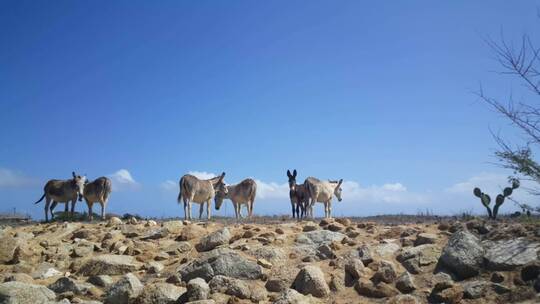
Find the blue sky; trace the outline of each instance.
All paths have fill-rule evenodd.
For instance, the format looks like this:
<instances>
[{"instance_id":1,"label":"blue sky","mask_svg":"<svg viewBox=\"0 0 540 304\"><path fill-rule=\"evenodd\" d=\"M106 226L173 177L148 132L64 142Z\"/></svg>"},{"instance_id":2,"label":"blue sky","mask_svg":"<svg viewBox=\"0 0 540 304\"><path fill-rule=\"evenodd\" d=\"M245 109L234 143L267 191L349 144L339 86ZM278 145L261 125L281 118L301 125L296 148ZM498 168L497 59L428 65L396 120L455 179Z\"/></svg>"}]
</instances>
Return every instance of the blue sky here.
<instances>
[{"instance_id":1,"label":"blue sky","mask_svg":"<svg viewBox=\"0 0 540 304\"><path fill-rule=\"evenodd\" d=\"M345 179L343 202L334 204L334 215L364 215L399 212L410 213L428 209L437 213L452 214L462 211L483 212L481 205L471 194L474 184L496 191L509 173L492 165L495 145L488 128L499 130L518 143L520 138L501 117L473 96L481 81L489 95L503 99L511 93L526 99L529 94L513 79L492 72L499 68L483 38L501 34L513 40L538 28L537 1L450 1L446 2L420 1L395 2L387 1L162 1L158 3L145 1L1 1L0 12L0 211L16 209L40 218L43 207L31 204L41 196L44 183L51 178L69 178L72 169L91 177L112 176L115 188L108 210L119 213L134 212L150 216L182 216L184 209L176 204L178 178L186 172L227 173L226 180L230 184L252 176L259 181L259 197L254 211L261 214L289 214L285 170L297 168L301 180L308 176ZM514 210L510 202L502 210ZM324 212L319 204L316 214Z\"/></svg>"}]
</instances>

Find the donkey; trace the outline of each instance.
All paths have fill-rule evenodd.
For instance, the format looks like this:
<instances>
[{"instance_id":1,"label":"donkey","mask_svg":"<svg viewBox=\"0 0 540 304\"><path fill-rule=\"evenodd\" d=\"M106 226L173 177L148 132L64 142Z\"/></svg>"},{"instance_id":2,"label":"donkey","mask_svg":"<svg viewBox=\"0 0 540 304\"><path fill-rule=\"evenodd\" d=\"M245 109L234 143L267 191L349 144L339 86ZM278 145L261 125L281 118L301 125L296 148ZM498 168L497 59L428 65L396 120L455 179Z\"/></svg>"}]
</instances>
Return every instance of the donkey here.
<instances>
[{"instance_id":1,"label":"donkey","mask_svg":"<svg viewBox=\"0 0 540 304\"><path fill-rule=\"evenodd\" d=\"M191 204L192 202L200 204L199 215L199 219L202 218L204 203L207 203L206 209L207 213L207 219L211 218L210 204L215 195L216 191L220 191L226 194L229 192L223 181L225 175L225 171L221 175L207 180L202 180L192 175L187 174L182 177L179 182L180 191L177 199L178 203L183 201L184 205L185 219L191 219Z\"/></svg>"},{"instance_id":2,"label":"donkey","mask_svg":"<svg viewBox=\"0 0 540 304\"><path fill-rule=\"evenodd\" d=\"M290 191L289 192L290 202L291 200L292 214L293 218L297 218L299 219L304 217L308 200L308 195L307 190L304 184L296 184L296 179L297 173L296 168L292 173L287 169L288 182Z\"/></svg>"},{"instance_id":3,"label":"donkey","mask_svg":"<svg viewBox=\"0 0 540 304\"><path fill-rule=\"evenodd\" d=\"M325 209L325 218L331 218L331 208L332 198L334 194L337 198L340 203L342 200L341 193L342 195L342 190L341 186L343 181L343 178L338 181L320 181L319 179L312 177L308 177L304 183L307 189L309 201L308 204L308 215L313 218L313 207L316 202L324 203Z\"/></svg>"},{"instance_id":4,"label":"donkey","mask_svg":"<svg viewBox=\"0 0 540 304\"><path fill-rule=\"evenodd\" d=\"M50 180L45 184L43 196L36 202L33 204L37 204L45 198L46 199L45 208L45 219L47 223L48 221L49 206L50 207L51 219L54 219L54 215L53 211L55 206L59 203L65 203L65 211L67 215L69 202L71 201L71 210L70 217L73 218L75 206L77 199L81 202L84 192L84 188L86 180L86 176L81 176L72 171L72 179L66 180Z\"/></svg>"},{"instance_id":5,"label":"donkey","mask_svg":"<svg viewBox=\"0 0 540 304\"><path fill-rule=\"evenodd\" d=\"M97 202L101 205L101 219L104 220L105 218L105 209L108 202L109 196L112 191L112 183L110 179L106 177L100 177L92 182L87 182L85 186L83 195L88 207L89 221L93 221L93 213L92 208L94 203Z\"/></svg>"},{"instance_id":6,"label":"donkey","mask_svg":"<svg viewBox=\"0 0 540 304\"><path fill-rule=\"evenodd\" d=\"M246 205L248 212L248 217L251 218L252 217L254 201L255 201L257 185L254 179L248 178L237 184L233 185L226 186L227 192L229 193L225 193L221 190L216 192L215 199L215 206L216 210L219 210L222 204L224 199L229 199L232 201L235 211L236 219L242 218L241 209L241 205L244 204Z\"/></svg>"}]
</instances>

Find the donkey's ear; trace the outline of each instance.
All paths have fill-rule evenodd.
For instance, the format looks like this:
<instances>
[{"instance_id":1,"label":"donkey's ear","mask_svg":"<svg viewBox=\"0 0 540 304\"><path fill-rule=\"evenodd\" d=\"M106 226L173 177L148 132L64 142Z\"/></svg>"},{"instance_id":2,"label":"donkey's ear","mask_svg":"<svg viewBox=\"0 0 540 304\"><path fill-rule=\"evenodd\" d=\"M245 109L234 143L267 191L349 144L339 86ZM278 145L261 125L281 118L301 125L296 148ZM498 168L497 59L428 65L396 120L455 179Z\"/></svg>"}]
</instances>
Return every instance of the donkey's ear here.
<instances>
[{"instance_id":1,"label":"donkey's ear","mask_svg":"<svg viewBox=\"0 0 540 304\"><path fill-rule=\"evenodd\" d=\"M296 177L297 176L297 172L295 168L293 171L293 177Z\"/></svg>"},{"instance_id":2,"label":"donkey's ear","mask_svg":"<svg viewBox=\"0 0 540 304\"><path fill-rule=\"evenodd\" d=\"M292 176L290 172L290 170L287 170L287 175L290 179Z\"/></svg>"},{"instance_id":3,"label":"donkey's ear","mask_svg":"<svg viewBox=\"0 0 540 304\"><path fill-rule=\"evenodd\" d=\"M344 179L340 179L338 182L338 186L340 186L342 184L343 180Z\"/></svg>"},{"instance_id":4,"label":"donkey's ear","mask_svg":"<svg viewBox=\"0 0 540 304\"><path fill-rule=\"evenodd\" d=\"M73 178L77 177L76 176L75 172L73 170L72 173Z\"/></svg>"},{"instance_id":5,"label":"donkey's ear","mask_svg":"<svg viewBox=\"0 0 540 304\"><path fill-rule=\"evenodd\" d=\"M220 175L219 181L222 182L224 178L225 174L225 172L221 172L223 173Z\"/></svg>"}]
</instances>

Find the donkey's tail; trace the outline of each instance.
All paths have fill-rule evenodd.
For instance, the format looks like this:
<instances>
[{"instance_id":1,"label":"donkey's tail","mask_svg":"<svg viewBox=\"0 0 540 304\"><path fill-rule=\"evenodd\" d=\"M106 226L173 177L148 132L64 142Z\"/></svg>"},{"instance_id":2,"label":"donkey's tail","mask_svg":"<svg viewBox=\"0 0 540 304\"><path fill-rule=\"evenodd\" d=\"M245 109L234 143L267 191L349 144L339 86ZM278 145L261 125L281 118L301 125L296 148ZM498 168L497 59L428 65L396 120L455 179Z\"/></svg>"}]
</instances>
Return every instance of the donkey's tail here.
<instances>
[{"instance_id":1,"label":"donkey's tail","mask_svg":"<svg viewBox=\"0 0 540 304\"><path fill-rule=\"evenodd\" d=\"M37 204L43 200L46 195L46 193L44 193L42 197L37 201L33 204Z\"/></svg>"},{"instance_id":2,"label":"donkey's tail","mask_svg":"<svg viewBox=\"0 0 540 304\"><path fill-rule=\"evenodd\" d=\"M102 196L104 201L107 202L109 196L112 191L112 184L111 180L107 178L104 183L103 187L103 191Z\"/></svg>"},{"instance_id":3,"label":"donkey's tail","mask_svg":"<svg viewBox=\"0 0 540 304\"><path fill-rule=\"evenodd\" d=\"M177 201L179 204L182 202L182 191L184 187L184 178L183 176L180 180L179 185L179 190L180 188L178 196Z\"/></svg>"},{"instance_id":4,"label":"donkey's tail","mask_svg":"<svg viewBox=\"0 0 540 304\"><path fill-rule=\"evenodd\" d=\"M251 192L249 196L249 199L252 204L254 203L256 195L257 187L257 186L256 182L254 182L251 188Z\"/></svg>"}]
</instances>

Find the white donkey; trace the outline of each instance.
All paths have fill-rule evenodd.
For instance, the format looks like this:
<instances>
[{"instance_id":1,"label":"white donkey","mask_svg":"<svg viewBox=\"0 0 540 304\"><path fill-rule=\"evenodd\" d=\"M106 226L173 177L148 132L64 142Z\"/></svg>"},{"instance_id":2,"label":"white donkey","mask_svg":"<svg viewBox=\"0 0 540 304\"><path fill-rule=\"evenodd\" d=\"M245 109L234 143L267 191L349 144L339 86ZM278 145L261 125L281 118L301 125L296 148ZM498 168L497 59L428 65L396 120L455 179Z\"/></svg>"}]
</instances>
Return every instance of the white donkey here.
<instances>
[{"instance_id":1,"label":"white donkey","mask_svg":"<svg viewBox=\"0 0 540 304\"><path fill-rule=\"evenodd\" d=\"M341 186L344 179L340 179L339 181L321 181L318 179L313 177L309 177L305 180L304 185L306 186L309 200L307 208L307 215L313 218L313 207L316 202L324 203L325 209L325 218L331 218L331 207L333 195L335 195L340 203L342 200L341 196L342 192Z\"/></svg>"},{"instance_id":2,"label":"white donkey","mask_svg":"<svg viewBox=\"0 0 540 304\"><path fill-rule=\"evenodd\" d=\"M257 187L256 183L252 178L248 178L235 185L231 185L227 186L228 194L221 191L217 191L215 197L215 206L216 210L219 210L222 204L224 199L229 199L232 201L235 211L236 219L242 218L241 211L241 205L245 204L247 208L248 217L251 218L253 212L253 208L256 195L256 191Z\"/></svg>"},{"instance_id":3,"label":"white donkey","mask_svg":"<svg viewBox=\"0 0 540 304\"><path fill-rule=\"evenodd\" d=\"M225 175L225 171L221 175L207 180L202 180L192 175L187 174L182 177L179 182L180 191L178 197L178 203L183 201L184 205L185 219L191 219L191 204L192 202L200 204L199 214L199 218L202 218L204 203L207 203L206 209L207 211L207 219L211 219L211 207L210 209L211 202L214 197L216 192L219 191L227 194L228 190L223 181Z\"/></svg>"}]
</instances>

